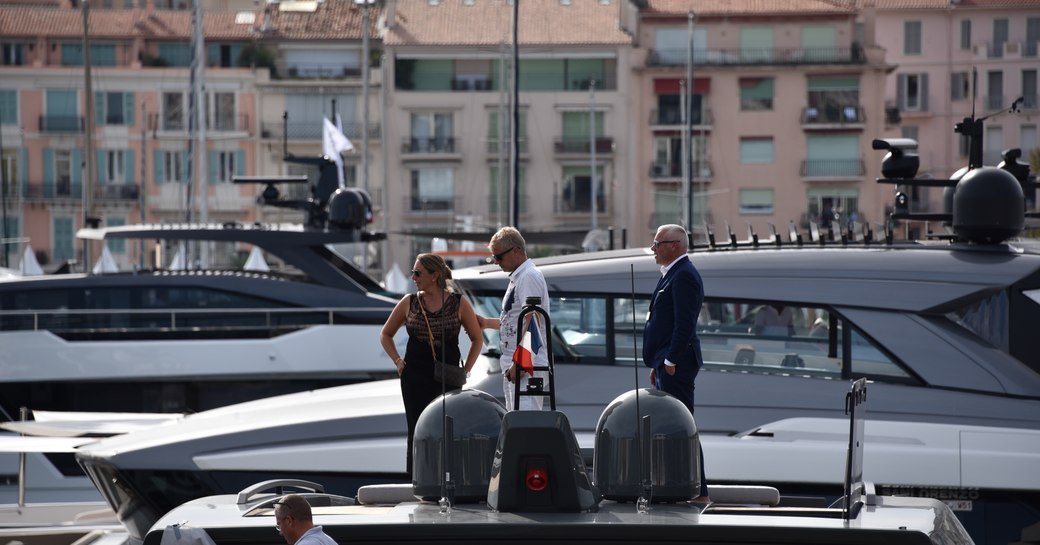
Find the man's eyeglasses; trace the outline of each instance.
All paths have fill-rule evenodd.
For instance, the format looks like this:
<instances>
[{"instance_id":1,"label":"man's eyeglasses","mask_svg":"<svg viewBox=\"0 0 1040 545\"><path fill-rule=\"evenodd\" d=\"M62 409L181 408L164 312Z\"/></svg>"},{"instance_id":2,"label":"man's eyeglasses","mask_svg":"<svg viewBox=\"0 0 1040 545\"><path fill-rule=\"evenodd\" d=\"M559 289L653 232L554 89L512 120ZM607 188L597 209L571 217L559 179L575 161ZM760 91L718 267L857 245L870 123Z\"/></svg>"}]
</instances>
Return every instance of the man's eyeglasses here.
<instances>
[{"instance_id":1,"label":"man's eyeglasses","mask_svg":"<svg viewBox=\"0 0 1040 545\"><path fill-rule=\"evenodd\" d=\"M676 240L666 240L660 241L654 240L651 247L656 250L661 244L672 243L676 243L680 241Z\"/></svg>"},{"instance_id":2,"label":"man's eyeglasses","mask_svg":"<svg viewBox=\"0 0 1040 545\"><path fill-rule=\"evenodd\" d=\"M508 249L496 254L493 254L493 258L495 262L499 262L510 252L516 248L512 247Z\"/></svg>"}]
</instances>

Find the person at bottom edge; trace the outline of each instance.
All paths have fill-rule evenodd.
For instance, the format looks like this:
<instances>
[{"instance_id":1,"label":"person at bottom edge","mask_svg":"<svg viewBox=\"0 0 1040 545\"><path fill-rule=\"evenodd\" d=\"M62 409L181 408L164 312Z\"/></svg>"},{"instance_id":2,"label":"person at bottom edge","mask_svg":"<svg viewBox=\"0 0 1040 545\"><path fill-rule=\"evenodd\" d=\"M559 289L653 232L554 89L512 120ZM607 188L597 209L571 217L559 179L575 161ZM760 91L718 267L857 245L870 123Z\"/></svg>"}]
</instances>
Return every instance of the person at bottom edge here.
<instances>
[{"instance_id":1,"label":"person at bottom edge","mask_svg":"<svg viewBox=\"0 0 1040 545\"><path fill-rule=\"evenodd\" d=\"M286 541L288 545L337 545L337 542L325 533L320 525L316 527L313 523L311 506L302 496L291 494L284 497L276 504L275 511L276 528Z\"/></svg>"},{"instance_id":2,"label":"person at bottom edge","mask_svg":"<svg viewBox=\"0 0 1040 545\"><path fill-rule=\"evenodd\" d=\"M657 231L651 248L656 262L661 268L662 276L652 295L644 330L642 354L644 364L650 368L650 381L654 388L661 390L679 399L693 415L694 405L695 379L703 363L699 340L696 334L697 319L704 300L703 281L688 256L689 240L686 230L680 225L662 225ZM691 500L697 502L709 501L702 448L699 468L701 484L699 495Z\"/></svg>"},{"instance_id":3,"label":"person at bottom edge","mask_svg":"<svg viewBox=\"0 0 1040 545\"><path fill-rule=\"evenodd\" d=\"M407 294L398 302L379 334L381 346L394 363L400 378L408 430L407 439L406 472L411 477L413 466L413 439L417 422L423 410L442 393L459 389L461 385L444 384L435 378L435 361L457 366L460 361L459 333L464 328L471 343L463 367L468 375L479 356L483 345L483 338L473 308L469 302L451 287L451 271L442 257L435 254L425 253L418 255L410 273L418 291L415 295ZM405 355L401 356L393 339L402 324L406 328L408 339Z\"/></svg>"}]
</instances>

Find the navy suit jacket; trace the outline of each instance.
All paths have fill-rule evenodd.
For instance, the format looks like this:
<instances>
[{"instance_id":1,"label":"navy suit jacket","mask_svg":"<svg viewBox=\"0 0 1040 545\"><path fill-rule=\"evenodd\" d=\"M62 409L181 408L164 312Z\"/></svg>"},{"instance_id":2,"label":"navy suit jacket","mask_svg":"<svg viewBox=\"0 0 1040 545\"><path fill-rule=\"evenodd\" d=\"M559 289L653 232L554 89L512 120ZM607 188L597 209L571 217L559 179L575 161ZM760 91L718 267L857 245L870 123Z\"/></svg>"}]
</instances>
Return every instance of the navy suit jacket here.
<instances>
[{"instance_id":1,"label":"navy suit jacket","mask_svg":"<svg viewBox=\"0 0 1040 545\"><path fill-rule=\"evenodd\" d=\"M688 256L684 256L672 266L658 284L652 297L643 337L643 360L645 365L655 370L656 387L676 397L693 412L694 379L703 363L699 339L696 334L696 323L704 298L703 281ZM668 375L664 368L665 358L676 366L674 375Z\"/></svg>"}]
</instances>

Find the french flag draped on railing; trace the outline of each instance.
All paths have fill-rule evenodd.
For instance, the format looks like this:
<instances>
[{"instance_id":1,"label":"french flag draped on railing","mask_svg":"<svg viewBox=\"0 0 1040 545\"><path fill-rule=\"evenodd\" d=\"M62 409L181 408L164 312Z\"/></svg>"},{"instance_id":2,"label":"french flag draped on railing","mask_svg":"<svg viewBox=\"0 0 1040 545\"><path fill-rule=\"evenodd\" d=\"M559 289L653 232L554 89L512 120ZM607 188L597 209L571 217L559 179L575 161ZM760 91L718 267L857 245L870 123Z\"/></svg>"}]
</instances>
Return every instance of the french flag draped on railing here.
<instances>
[{"instance_id":1,"label":"french flag draped on railing","mask_svg":"<svg viewBox=\"0 0 1040 545\"><path fill-rule=\"evenodd\" d=\"M533 357L542 349L542 344L537 325L537 321L533 316L530 321L527 329L524 333L521 343L517 347L513 355L512 360L514 363L520 365L521 369L530 374L534 374L533 361Z\"/></svg>"}]
</instances>

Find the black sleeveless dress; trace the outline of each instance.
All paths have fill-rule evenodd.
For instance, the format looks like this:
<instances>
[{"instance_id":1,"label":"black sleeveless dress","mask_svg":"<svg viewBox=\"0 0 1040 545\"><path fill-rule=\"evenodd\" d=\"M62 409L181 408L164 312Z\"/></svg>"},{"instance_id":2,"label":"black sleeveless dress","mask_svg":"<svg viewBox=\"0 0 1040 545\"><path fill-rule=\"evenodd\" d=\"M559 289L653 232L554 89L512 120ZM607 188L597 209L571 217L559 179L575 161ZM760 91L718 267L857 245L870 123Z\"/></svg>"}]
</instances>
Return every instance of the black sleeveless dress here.
<instances>
[{"instance_id":1,"label":"black sleeveless dress","mask_svg":"<svg viewBox=\"0 0 1040 545\"><path fill-rule=\"evenodd\" d=\"M448 293L442 307L434 313L426 309L425 320L419 296L409 295L410 301L405 326L408 333L408 341L404 358L406 364L400 380L408 428L407 445L407 474L412 475L413 438L418 419L424 409L443 392L459 389L434 380L434 358L429 339L431 330L433 334L433 347L436 352L436 361L459 365L461 355L458 341L461 328L459 312L462 294ZM429 319L429 330L426 326Z\"/></svg>"}]
</instances>

